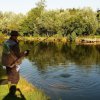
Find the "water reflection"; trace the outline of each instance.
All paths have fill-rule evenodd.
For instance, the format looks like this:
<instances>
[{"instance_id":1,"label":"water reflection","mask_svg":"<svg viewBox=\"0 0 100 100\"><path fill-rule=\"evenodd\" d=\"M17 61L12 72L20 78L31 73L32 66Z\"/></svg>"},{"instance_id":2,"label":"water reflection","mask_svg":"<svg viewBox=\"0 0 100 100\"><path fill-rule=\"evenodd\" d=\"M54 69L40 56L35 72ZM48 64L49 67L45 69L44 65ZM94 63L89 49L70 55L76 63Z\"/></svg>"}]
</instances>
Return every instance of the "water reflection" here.
<instances>
[{"instance_id":1,"label":"water reflection","mask_svg":"<svg viewBox=\"0 0 100 100\"><path fill-rule=\"evenodd\" d=\"M77 45L73 43L71 44L63 44L59 43L61 44L49 43L42 43L42 42L38 44L38 45L34 47L35 43L31 42L33 43L26 43L22 45L23 50L24 49L26 49L30 48L31 50L30 55L28 59L33 62L35 62L39 69L45 69L45 67L49 65L49 66L63 64L68 64L70 62L74 62L76 64L81 66L82 65L86 65L88 67L96 64L100 64L99 60L100 58L100 47L98 44L97 46L91 45Z\"/></svg>"}]
</instances>

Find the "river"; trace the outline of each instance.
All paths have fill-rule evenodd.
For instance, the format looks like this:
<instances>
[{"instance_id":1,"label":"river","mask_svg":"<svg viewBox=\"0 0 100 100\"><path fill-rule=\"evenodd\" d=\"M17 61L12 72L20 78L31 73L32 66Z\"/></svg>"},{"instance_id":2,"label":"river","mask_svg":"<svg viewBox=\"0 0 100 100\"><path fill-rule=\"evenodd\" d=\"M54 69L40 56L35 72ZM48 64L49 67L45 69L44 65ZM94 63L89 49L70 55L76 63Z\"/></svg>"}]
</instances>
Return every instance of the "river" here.
<instances>
[{"instance_id":1,"label":"river","mask_svg":"<svg viewBox=\"0 0 100 100\"><path fill-rule=\"evenodd\" d=\"M42 42L37 45L33 42L23 42L20 44L21 50L30 49L30 53L28 57L24 58L21 65L21 69L20 72L23 77L31 83L41 89L49 96L50 96L51 100L100 100L100 45L80 45L72 43L67 44L59 43L42 43Z\"/></svg>"}]
</instances>

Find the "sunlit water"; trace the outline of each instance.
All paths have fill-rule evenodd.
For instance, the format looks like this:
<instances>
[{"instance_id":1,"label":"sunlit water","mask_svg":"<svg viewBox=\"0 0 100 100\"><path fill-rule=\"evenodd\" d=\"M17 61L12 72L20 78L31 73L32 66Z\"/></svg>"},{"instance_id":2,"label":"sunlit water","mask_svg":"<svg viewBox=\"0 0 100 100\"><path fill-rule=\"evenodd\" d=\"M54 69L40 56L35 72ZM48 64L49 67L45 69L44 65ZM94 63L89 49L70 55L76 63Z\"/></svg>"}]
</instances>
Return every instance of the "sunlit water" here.
<instances>
[{"instance_id":1,"label":"sunlit water","mask_svg":"<svg viewBox=\"0 0 100 100\"><path fill-rule=\"evenodd\" d=\"M24 48L21 49L26 49L30 48L31 49L30 54L27 58L23 59L20 72L22 76L26 78L29 82L41 89L49 96L50 96L51 100L95 100L100 100L100 45L95 45L97 46L91 45L92 46L86 45L67 44L63 44L45 43L41 43L37 46L33 46L37 44L31 43L25 43L20 45Z\"/></svg>"}]
</instances>

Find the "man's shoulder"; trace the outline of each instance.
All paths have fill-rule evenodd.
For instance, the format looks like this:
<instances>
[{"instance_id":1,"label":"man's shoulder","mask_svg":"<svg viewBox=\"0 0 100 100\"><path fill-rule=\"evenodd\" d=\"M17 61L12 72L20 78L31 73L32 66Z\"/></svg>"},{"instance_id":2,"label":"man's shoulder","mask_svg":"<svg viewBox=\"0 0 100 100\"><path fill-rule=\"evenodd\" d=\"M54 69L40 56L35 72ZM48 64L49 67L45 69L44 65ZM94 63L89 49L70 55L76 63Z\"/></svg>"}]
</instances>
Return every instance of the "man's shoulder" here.
<instances>
[{"instance_id":1,"label":"man's shoulder","mask_svg":"<svg viewBox=\"0 0 100 100\"><path fill-rule=\"evenodd\" d=\"M10 39L9 39L5 41L4 40L4 44L11 45L13 45L11 46L18 44L16 42Z\"/></svg>"}]
</instances>

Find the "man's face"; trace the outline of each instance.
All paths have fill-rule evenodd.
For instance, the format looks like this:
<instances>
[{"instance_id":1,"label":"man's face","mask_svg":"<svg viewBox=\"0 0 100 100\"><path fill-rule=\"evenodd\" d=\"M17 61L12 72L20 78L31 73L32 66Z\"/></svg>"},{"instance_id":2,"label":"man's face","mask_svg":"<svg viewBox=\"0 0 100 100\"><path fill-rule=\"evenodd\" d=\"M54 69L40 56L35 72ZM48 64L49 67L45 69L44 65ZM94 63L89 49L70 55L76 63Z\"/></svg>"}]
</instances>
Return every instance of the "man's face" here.
<instances>
[{"instance_id":1,"label":"man's face","mask_svg":"<svg viewBox=\"0 0 100 100\"><path fill-rule=\"evenodd\" d=\"M13 36L11 37L15 40L17 40L18 36Z\"/></svg>"}]
</instances>

